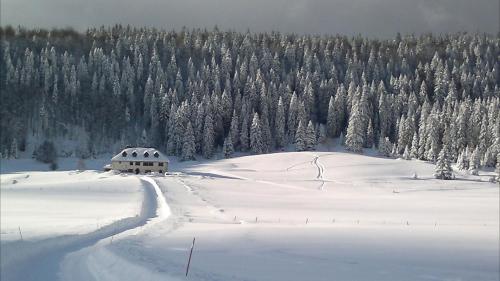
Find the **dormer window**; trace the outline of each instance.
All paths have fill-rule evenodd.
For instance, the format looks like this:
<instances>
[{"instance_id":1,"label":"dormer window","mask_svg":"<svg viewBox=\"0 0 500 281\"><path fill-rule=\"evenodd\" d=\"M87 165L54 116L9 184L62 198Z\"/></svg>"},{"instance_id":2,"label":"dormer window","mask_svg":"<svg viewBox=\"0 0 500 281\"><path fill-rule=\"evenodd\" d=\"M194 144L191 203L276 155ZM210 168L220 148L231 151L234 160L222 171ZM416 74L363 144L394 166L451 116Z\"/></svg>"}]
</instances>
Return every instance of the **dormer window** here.
<instances>
[{"instance_id":1,"label":"dormer window","mask_svg":"<svg viewBox=\"0 0 500 281\"><path fill-rule=\"evenodd\" d=\"M149 153L146 151L145 153L144 151L144 156L145 158L149 157Z\"/></svg>"},{"instance_id":2,"label":"dormer window","mask_svg":"<svg viewBox=\"0 0 500 281\"><path fill-rule=\"evenodd\" d=\"M133 157L137 157L137 152L135 151L133 151L132 155Z\"/></svg>"},{"instance_id":3,"label":"dormer window","mask_svg":"<svg viewBox=\"0 0 500 281\"><path fill-rule=\"evenodd\" d=\"M122 152L122 157L127 157L127 152L125 151Z\"/></svg>"},{"instance_id":4,"label":"dormer window","mask_svg":"<svg viewBox=\"0 0 500 281\"><path fill-rule=\"evenodd\" d=\"M159 157L159 154L156 150L154 153L154 157L157 158Z\"/></svg>"}]
</instances>

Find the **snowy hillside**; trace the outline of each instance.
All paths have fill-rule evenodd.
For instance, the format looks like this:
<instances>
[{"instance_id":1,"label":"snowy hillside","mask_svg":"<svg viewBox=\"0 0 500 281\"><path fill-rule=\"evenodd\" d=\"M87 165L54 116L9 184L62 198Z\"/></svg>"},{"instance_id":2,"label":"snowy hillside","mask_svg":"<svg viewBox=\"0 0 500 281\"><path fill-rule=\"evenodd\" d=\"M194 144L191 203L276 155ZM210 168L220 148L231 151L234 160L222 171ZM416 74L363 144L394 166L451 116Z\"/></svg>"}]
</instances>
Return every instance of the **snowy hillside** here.
<instances>
[{"instance_id":1,"label":"snowy hillside","mask_svg":"<svg viewBox=\"0 0 500 281\"><path fill-rule=\"evenodd\" d=\"M285 152L212 161L172 162L170 174L164 177L146 177L89 171L78 173L74 171L58 172L2 172L2 237L2 280L183 280L190 247L194 236L196 241L188 279L194 280L499 280L499 184L488 182L490 172L480 172L479 176L460 174L452 182L433 178L434 166L426 162L389 159L341 152ZM22 221L24 240L20 240L17 227ZM38 259L44 256L50 257L43 262Z\"/></svg>"}]
</instances>

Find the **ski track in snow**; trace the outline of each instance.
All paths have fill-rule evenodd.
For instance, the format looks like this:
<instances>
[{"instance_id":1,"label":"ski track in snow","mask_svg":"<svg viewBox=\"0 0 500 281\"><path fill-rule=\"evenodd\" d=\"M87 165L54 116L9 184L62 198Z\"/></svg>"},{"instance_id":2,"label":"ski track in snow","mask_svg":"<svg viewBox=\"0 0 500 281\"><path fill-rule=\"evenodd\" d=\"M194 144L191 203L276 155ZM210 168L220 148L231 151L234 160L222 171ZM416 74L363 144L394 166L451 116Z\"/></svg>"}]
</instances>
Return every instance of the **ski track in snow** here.
<instances>
[{"instance_id":1,"label":"ski track in snow","mask_svg":"<svg viewBox=\"0 0 500 281\"><path fill-rule=\"evenodd\" d=\"M317 177L317 180L321 181L321 184L319 188L320 190L324 190L324 187L326 183L324 179L324 168L323 164L319 161L320 156L319 155L315 155L313 160L313 164L317 167L318 173L316 179Z\"/></svg>"},{"instance_id":2,"label":"ski track in snow","mask_svg":"<svg viewBox=\"0 0 500 281\"><path fill-rule=\"evenodd\" d=\"M148 227L167 218L170 214L170 210L160 189L152 177L140 177L144 187L144 195L140 215L123 219L101 228L93 232L85 234L56 237L35 242L15 242L3 245L3 251L9 251L18 257L0 265L2 280L8 281L55 280L125 280L117 275L106 270L113 267L111 263L116 263L120 260L119 256L110 259L112 253L104 247L110 243L110 239L118 239L141 232L144 227ZM128 264L129 268L139 272L148 272L135 265ZM71 257L67 262L66 257ZM64 260L64 266L60 266Z\"/></svg>"}]
</instances>

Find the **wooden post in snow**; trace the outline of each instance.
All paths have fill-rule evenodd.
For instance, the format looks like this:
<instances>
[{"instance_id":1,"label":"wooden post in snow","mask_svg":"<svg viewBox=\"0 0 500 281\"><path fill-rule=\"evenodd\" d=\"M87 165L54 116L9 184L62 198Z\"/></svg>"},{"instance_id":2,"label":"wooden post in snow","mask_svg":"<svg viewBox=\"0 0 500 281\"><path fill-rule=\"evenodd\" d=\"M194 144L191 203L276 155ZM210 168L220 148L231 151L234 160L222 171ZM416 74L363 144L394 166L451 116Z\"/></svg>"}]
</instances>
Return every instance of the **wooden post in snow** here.
<instances>
[{"instance_id":1,"label":"wooden post in snow","mask_svg":"<svg viewBox=\"0 0 500 281\"><path fill-rule=\"evenodd\" d=\"M21 241L23 241L23 238L20 226L18 226L19 233Z\"/></svg>"},{"instance_id":2,"label":"wooden post in snow","mask_svg":"<svg viewBox=\"0 0 500 281\"><path fill-rule=\"evenodd\" d=\"M191 247L188 261L186 269L186 273L185 276L187 277L189 271L190 265L191 260L194 247L195 243L195 238L193 238L192 246Z\"/></svg>"}]
</instances>

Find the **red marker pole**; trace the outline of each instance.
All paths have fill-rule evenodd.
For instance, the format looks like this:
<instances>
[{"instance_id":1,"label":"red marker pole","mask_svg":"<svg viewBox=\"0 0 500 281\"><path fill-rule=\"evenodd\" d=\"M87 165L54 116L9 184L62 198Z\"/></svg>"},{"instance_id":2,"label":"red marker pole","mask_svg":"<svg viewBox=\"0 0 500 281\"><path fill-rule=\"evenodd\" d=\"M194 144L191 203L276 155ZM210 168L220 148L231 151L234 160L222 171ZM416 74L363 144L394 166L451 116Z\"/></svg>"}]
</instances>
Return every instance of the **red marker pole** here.
<instances>
[{"instance_id":1,"label":"red marker pole","mask_svg":"<svg viewBox=\"0 0 500 281\"><path fill-rule=\"evenodd\" d=\"M193 238L192 246L191 247L188 261L187 265L186 272L185 276L187 277L189 271L190 265L191 260L194 247L195 243L195 238Z\"/></svg>"}]
</instances>

